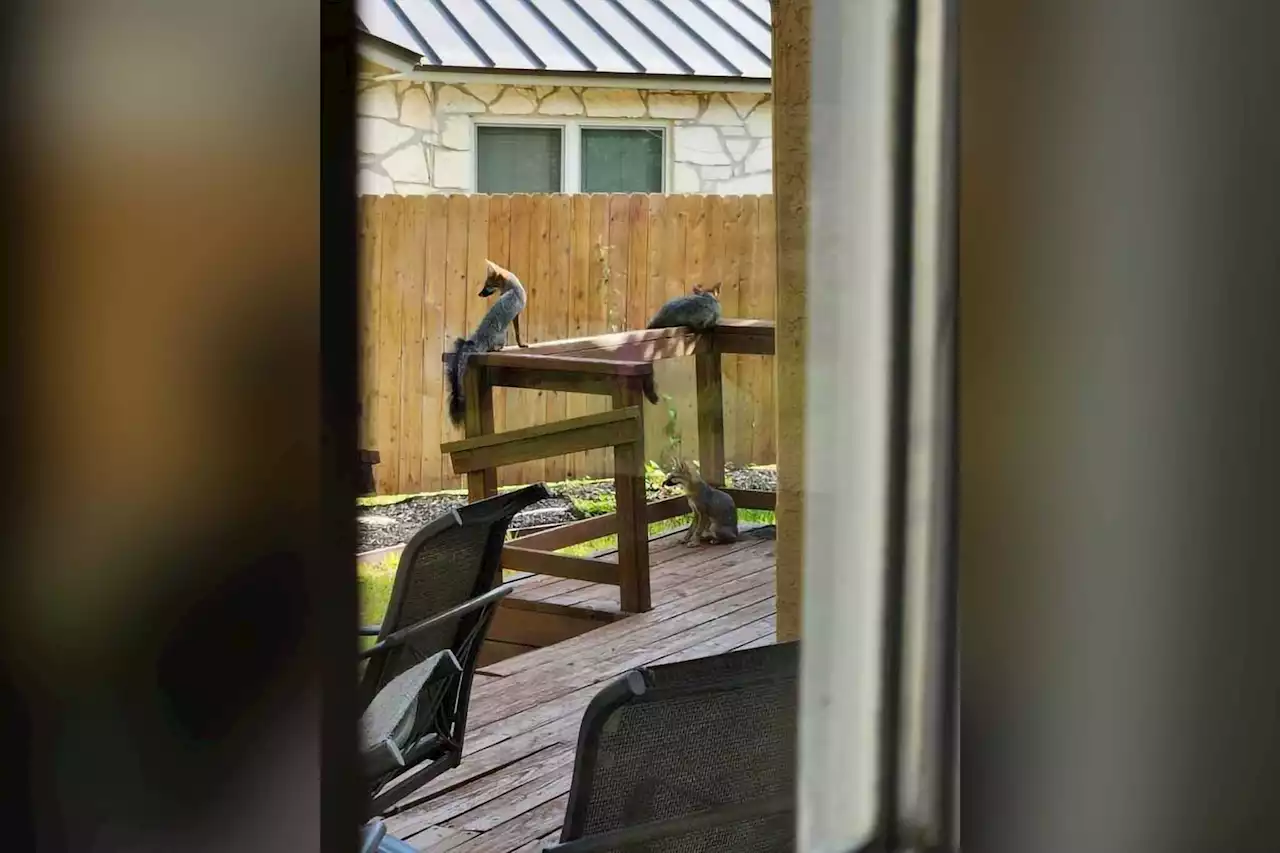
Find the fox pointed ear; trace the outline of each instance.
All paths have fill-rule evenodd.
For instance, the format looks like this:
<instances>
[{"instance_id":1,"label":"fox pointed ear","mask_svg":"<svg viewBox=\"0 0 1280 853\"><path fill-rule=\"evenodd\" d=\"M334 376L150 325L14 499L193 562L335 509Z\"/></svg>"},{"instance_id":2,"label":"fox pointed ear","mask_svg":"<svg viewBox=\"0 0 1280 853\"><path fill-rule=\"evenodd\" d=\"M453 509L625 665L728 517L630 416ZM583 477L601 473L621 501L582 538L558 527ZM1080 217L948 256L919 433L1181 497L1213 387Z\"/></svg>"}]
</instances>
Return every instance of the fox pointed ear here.
<instances>
[{"instance_id":1,"label":"fox pointed ear","mask_svg":"<svg viewBox=\"0 0 1280 853\"><path fill-rule=\"evenodd\" d=\"M710 288L710 292L717 295L721 292L722 286L722 282L718 282Z\"/></svg>"},{"instance_id":2,"label":"fox pointed ear","mask_svg":"<svg viewBox=\"0 0 1280 853\"><path fill-rule=\"evenodd\" d=\"M486 268L486 272L491 275L496 275L499 271L499 267L492 261L486 258L485 262Z\"/></svg>"}]
</instances>

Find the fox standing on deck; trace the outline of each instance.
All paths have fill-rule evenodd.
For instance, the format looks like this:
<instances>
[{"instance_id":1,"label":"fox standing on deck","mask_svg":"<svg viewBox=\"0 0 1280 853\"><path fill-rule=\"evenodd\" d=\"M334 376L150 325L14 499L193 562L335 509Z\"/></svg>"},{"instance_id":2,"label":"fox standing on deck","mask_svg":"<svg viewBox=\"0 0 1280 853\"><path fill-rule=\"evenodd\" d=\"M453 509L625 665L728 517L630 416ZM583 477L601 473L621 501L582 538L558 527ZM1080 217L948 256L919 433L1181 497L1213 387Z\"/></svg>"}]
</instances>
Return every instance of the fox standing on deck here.
<instances>
[{"instance_id":1,"label":"fox standing on deck","mask_svg":"<svg viewBox=\"0 0 1280 853\"><path fill-rule=\"evenodd\" d=\"M449 408L450 419L456 426L464 422L466 409L463 385L467 361L471 355L499 350L506 346L507 325L514 326L516 344L522 348L528 346L521 340L519 316L526 304L526 291L516 275L490 261L486 261L487 275L478 296L487 297L496 292L501 294L488 310L470 337L456 339L455 348L447 364L450 389Z\"/></svg>"}]
</instances>

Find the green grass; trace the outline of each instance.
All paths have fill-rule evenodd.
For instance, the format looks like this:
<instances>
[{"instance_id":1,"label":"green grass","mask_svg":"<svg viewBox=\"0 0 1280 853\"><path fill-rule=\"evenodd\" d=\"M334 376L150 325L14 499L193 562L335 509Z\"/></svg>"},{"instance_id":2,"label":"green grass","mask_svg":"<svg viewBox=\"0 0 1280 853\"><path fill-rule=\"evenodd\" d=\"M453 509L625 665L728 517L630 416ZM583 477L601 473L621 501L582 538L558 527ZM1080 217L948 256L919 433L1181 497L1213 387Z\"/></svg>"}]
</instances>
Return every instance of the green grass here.
<instances>
[{"instance_id":1,"label":"green grass","mask_svg":"<svg viewBox=\"0 0 1280 853\"><path fill-rule=\"evenodd\" d=\"M382 622L389 600L400 554L396 552L387 555L377 562L359 562L357 569L357 579L361 625L376 625ZM368 648L374 641L373 637L360 637L360 649Z\"/></svg>"},{"instance_id":2,"label":"green grass","mask_svg":"<svg viewBox=\"0 0 1280 853\"><path fill-rule=\"evenodd\" d=\"M585 517L589 517L608 514L616 511L616 498L611 494L602 497L586 498L569 497L570 501L576 511Z\"/></svg>"},{"instance_id":3,"label":"green grass","mask_svg":"<svg viewBox=\"0 0 1280 853\"><path fill-rule=\"evenodd\" d=\"M617 534L606 536L560 549L556 552L572 556L588 556L599 551L617 547ZM691 519L690 514L649 524L649 537L663 534L689 523Z\"/></svg>"},{"instance_id":4,"label":"green grass","mask_svg":"<svg viewBox=\"0 0 1280 853\"><path fill-rule=\"evenodd\" d=\"M573 556L588 556L599 551L617 547L617 534L606 536L560 549L556 552ZM648 524L648 534L651 538L672 531L690 523L692 519L690 514ZM777 522L773 511L760 510L738 509L739 524L752 523L773 525ZM588 514L601 515L614 511L613 501L610 499L590 502L609 506L602 511Z\"/></svg>"}]
</instances>

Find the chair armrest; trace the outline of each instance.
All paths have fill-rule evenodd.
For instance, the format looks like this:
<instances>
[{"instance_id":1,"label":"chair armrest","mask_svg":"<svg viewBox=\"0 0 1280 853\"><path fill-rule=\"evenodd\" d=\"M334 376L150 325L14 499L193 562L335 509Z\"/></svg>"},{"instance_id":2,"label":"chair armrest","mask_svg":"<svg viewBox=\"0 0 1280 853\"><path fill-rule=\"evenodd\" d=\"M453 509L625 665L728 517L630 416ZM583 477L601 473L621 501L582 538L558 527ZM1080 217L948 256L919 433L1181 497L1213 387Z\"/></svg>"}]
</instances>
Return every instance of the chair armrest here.
<instances>
[{"instance_id":1,"label":"chair armrest","mask_svg":"<svg viewBox=\"0 0 1280 853\"><path fill-rule=\"evenodd\" d=\"M410 637L460 617L495 604L511 592L512 588L511 584L505 584L455 607L392 633L379 642L360 653L360 658L366 658L404 644Z\"/></svg>"}]
</instances>

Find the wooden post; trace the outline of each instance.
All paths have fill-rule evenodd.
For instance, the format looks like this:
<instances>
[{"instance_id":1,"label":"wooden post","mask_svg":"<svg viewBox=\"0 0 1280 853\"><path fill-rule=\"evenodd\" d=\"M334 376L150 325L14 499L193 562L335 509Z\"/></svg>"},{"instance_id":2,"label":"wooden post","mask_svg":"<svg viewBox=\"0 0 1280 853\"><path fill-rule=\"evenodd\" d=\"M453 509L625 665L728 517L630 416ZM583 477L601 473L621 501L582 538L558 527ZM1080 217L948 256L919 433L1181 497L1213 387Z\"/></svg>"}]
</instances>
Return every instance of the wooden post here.
<instances>
[{"instance_id":1,"label":"wooden post","mask_svg":"<svg viewBox=\"0 0 1280 853\"><path fill-rule=\"evenodd\" d=\"M695 359L699 459L700 473L707 483L718 486L723 485L725 456L724 441L724 419L721 354L717 351L696 354Z\"/></svg>"},{"instance_id":2,"label":"wooden post","mask_svg":"<svg viewBox=\"0 0 1280 853\"><path fill-rule=\"evenodd\" d=\"M630 613L639 613L651 610L648 536L647 531L643 449L643 427L638 440L614 447L615 490L617 509L618 562L620 577L620 611ZM615 409L638 406L643 410L642 392L638 380L620 380L621 387L613 394L613 405Z\"/></svg>"},{"instance_id":3,"label":"wooden post","mask_svg":"<svg viewBox=\"0 0 1280 853\"><path fill-rule=\"evenodd\" d=\"M773 143L777 244L777 286L775 360L775 405L778 482L776 512L777 532L776 551L777 637L781 642L800 638L804 523L804 413L806 401L806 346L807 324L806 251L808 228L811 41L811 0L773 0Z\"/></svg>"},{"instance_id":4,"label":"wooden post","mask_svg":"<svg viewBox=\"0 0 1280 853\"><path fill-rule=\"evenodd\" d=\"M468 439L494 433L493 387L489 379L488 368L472 364L464 376L466 401L465 434ZM467 473L468 502L475 502L497 494L497 472L495 467Z\"/></svg>"}]
</instances>

